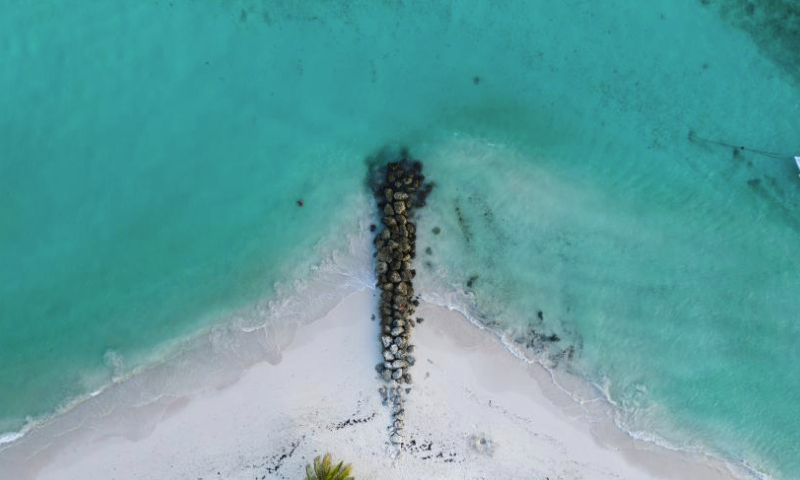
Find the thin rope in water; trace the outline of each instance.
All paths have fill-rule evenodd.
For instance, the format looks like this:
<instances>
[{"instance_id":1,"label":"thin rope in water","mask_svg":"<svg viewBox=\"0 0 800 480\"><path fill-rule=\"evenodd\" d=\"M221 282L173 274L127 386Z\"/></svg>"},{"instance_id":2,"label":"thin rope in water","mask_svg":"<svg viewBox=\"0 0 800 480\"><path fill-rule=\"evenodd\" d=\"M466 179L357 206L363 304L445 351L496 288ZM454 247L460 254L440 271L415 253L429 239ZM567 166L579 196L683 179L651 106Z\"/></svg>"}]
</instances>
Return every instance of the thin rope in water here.
<instances>
[{"instance_id":1,"label":"thin rope in water","mask_svg":"<svg viewBox=\"0 0 800 480\"><path fill-rule=\"evenodd\" d=\"M754 153L771 158L794 160L794 155L787 155L755 149L748 148L743 146L738 146L719 141L704 138L697 136L694 130L690 130L687 138L691 141L700 141L714 144L734 149L740 151L745 151Z\"/></svg>"}]
</instances>

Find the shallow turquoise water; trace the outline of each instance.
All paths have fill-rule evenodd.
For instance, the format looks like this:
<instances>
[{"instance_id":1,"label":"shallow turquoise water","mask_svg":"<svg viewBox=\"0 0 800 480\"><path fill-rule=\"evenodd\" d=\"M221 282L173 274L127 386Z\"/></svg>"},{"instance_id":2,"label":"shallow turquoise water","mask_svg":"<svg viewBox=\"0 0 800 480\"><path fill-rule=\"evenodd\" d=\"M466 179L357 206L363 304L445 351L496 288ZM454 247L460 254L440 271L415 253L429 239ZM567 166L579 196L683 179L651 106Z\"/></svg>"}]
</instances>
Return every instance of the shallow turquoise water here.
<instances>
[{"instance_id":1,"label":"shallow turquoise water","mask_svg":"<svg viewBox=\"0 0 800 480\"><path fill-rule=\"evenodd\" d=\"M528 341L531 331L560 338L545 345L553 356L572 348L573 358L560 364L606 386L628 429L654 433L680 446L709 448L785 479L800 476L795 448L800 442L795 400L800 394L800 330L793 314L800 306L798 181L793 163L688 140L688 132L729 143L788 154L800 152L800 94L785 36L785 30L770 26L779 2L758 3L753 16L736 1L718 6L677 0L631 5L627 2L332 2L179 1L127 6L96 1L44 2L23 6L0 5L0 264L0 431L19 429L27 416L40 416L139 364L166 344L216 320L219 314L264 296L298 264L315 262L306 253L345 223L363 187L364 158L390 142L409 144L438 185L422 220L422 282L444 272L450 289L468 286L483 319Z\"/></svg>"}]
</instances>

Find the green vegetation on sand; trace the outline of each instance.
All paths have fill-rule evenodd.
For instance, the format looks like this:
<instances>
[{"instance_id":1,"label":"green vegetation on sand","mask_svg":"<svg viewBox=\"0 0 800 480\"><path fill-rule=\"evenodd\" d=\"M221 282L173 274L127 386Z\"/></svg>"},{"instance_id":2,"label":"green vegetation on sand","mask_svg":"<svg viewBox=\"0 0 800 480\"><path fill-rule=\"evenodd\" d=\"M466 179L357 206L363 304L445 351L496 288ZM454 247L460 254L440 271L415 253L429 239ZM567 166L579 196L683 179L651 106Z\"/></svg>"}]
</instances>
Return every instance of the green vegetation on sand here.
<instances>
[{"instance_id":1,"label":"green vegetation on sand","mask_svg":"<svg viewBox=\"0 0 800 480\"><path fill-rule=\"evenodd\" d=\"M332 464L332 457L328 452L322 459L318 456L314 459L313 468L311 464L306 465L306 480L355 480L354 477L349 476L352 470L352 464L345 465L341 462L334 466Z\"/></svg>"}]
</instances>

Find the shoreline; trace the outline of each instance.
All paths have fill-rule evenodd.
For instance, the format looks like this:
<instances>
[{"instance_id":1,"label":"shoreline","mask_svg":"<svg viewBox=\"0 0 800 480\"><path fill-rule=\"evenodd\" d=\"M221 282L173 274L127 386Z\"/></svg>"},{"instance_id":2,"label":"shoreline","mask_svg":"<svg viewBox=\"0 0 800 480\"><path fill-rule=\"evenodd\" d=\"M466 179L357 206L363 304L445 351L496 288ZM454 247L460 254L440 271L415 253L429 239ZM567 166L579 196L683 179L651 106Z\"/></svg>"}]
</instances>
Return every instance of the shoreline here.
<instances>
[{"instance_id":1,"label":"shoreline","mask_svg":"<svg viewBox=\"0 0 800 480\"><path fill-rule=\"evenodd\" d=\"M281 352L282 360L274 365L263 361L248 367L241 376L198 393L176 397L151 413L158 417L150 432L126 431L66 440L61 451L40 459L41 475L17 478L141 478L134 467L151 468L163 478L199 478L221 472L217 478L253 478L254 470L262 469L257 478L300 478L304 462L329 449L335 457L353 463L355 478L451 478L455 471L471 472L467 478L495 478L498 471L505 478L528 478L532 475L569 478L580 473L596 478L661 478L736 479L720 464L699 463L684 454L642 444L619 431L617 436L597 435L580 417L572 418L546 394L545 369L537 364L524 364L507 350L496 333L474 325L466 316L445 307L422 303L417 311L427 319L416 331L419 361L416 385L407 400L406 430L409 448L392 460L385 430L390 417L377 392L382 382L372 366L381 353L374 340L380 324L369 319L377 303L377 291L363 290L346 297L321 319L299 326L293 341ZM278 467L269 460L289 454ZM530 459L530 451L550 453Z\"/></svg>"}]
</instances>

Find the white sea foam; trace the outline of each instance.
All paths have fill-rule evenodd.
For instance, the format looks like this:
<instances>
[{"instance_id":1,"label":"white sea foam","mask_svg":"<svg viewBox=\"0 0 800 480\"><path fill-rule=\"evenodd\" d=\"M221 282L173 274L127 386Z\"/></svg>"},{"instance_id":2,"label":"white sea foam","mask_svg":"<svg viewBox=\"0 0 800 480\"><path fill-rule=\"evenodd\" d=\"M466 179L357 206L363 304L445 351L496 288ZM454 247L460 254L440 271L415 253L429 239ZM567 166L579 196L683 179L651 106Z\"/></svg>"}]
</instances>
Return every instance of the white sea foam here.
<instances>
[{"instance_id":1,"label":"white sea foam","mask_svg":"<svg viewBox=\"0 0 800 480\"><path fill-rule=\"evenodd\" d=\"M16 432L8 432L0 434L0 445L1 445L13 442L23 437L28 429L24 429Z\"/></svg>"}]
</instances>

